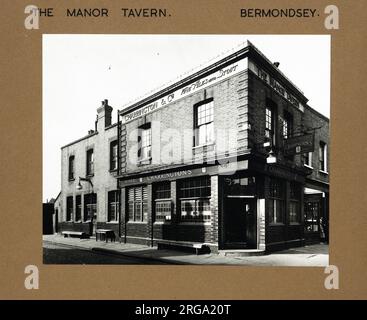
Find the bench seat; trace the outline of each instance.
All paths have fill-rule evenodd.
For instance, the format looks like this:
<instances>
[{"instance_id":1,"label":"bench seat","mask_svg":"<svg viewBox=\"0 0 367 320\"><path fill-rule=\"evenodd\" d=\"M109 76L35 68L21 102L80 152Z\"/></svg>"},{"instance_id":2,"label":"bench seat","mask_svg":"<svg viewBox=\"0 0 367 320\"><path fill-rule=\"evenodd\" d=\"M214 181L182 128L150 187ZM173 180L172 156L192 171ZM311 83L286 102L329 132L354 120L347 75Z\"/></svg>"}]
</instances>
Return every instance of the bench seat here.
<instances>
[{"instance_id":1,"label":"bench seat","mask_svg":"<svg viewBox=\"0 0 367 320\"><path fill-rule=\"evenodd\" d=\"M86 238L87 236L88 235L84 232L74 231L62 231L62 235L65 237L78 237L82 239L82 238Z\"/></svg>"},{"instance_id":2,"label":"bench seat","mask_svg":"<svg viewBox=\"0 0 367 320\"><path fill-rule=\"evenodd\" d=\"M208 246L203 243L189 242L179 241L163 240L159 240L156 242L157 244L158 249L167 249L171 248L180 249L184 249L192 251L193 251L193 249L196 254L197 255L201 253L205 253L210 252L210 250Z\"/></svg>"}]
</instances>

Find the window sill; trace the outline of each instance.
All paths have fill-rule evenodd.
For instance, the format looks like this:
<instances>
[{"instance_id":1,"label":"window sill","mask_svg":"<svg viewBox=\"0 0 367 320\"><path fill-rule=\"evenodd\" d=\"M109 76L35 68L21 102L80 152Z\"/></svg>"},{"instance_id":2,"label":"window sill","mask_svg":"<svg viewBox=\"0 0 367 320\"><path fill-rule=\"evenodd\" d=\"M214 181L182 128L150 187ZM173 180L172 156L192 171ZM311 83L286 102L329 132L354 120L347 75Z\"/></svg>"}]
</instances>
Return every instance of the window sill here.
<instances>
[{"instance_id":1,"label":"window sill","mask_svg":"<svg viewBox=\"0 0 367 320\"><path fill-rule=\"evenodd\" d=\"M138 159L138 166L146 165L150 165L152 161L151 162L152 158L151 156L150 158L148 158Z\"/></svg>"},{"instance_id":2,"label":"window sill","mask_svg":"<svg viewBox=\"0 0 367 320\"><path fill-rule=\"evenodd\" d=\"M143 221L127 221L127 224L147 224L147 222Z\"/></svg>"},{"instance_id":3,"label":"window sill","mask_svg":"<svg viewBox=\"0 0 367 320\"><path fill-rule=\"evenodd\" d=\"M171 220L167 220L165 221L156 221L152 224L158 225L169 224L171 224Z\"/></svg>"},{"instance_id":4,"label":"window sill","mask_svg":"<svg viewBox=\"0 0 367 320\"><path fill-rule=\"evenodd\" d=\"M289 225L294 226L299 226L302 224L298 222L290 222Z\"/></svg>"},{"instance_id":5,"label":"window sill","mask_svg":"<svg viewBox=\"0 0 367 320\"><path fill-rule=\"evenodd\" d=\"M328 172L323 170L319 170L319 173L326 175L330 174Z\"/></svg>"},{"instance_id":6,"label":"window sill","mask_svg":"<svg viewBox=\"0 0 367 320\"><path fill-rule=\"evenodd\" d=\"M114 169L109 169L109 172L112 173L116 173L118 169L116 168Z\"/></svg>"},{"instance_id":7,"label":"window sill","mask_svg":"<svg viewBox=\"0 0 367 320\"><path fill-rule=\"evenodd\" d=\"M211 222L205 221L207 222L201 221L196 221L198 222L190 221L181 221L180 220L179 225L206 225L210 226L211 224Z\"/></svg>"},{"instance_id":8,"label":"window sill","mask_svg":"<svg viewBox=\"0 0 367 320\"><path fill-rule=\"evenodd\" d=\"M68 178L68 181L71 182L75 181L75 178Z\"/></svg>"},{"instance_id":9,"label":"window sill","mask_svg":"<svg viewBox=\"0 0 367 320\"><path fill-rule=\"evenodd\" d=\"M94 177L94 173L92 174L88 174L87 173L86 178L90 178Z\"/></svg>"},{"instance_id":10,"label":"window sill","mask_svg":"<svg viewBox=\"0 0 367 320\"><path fill-rule=\"evenodd\" d=\"M314 168L313 167L306 164L303 165L308 168L313 170Z\"/></svg>"},{"instance_id":11,"label":"window sill","mask_svg":"<svg viewBox=\"0 0 367 320\"><path fill-rule=\"evenodd\" d=\"M107 221L106 224L118 224L118 221Z\"/></svg>"},{"instance_id":12,"label":"window sill","mask_svg":"<svg viewBox=\"0 0 367 320\"><path fill-rule=\"evenodd\" d=\"M210 142L205 144L194 146L191 148L195 150L196 149L198 149L206 147L214 146L215 144L214 140L213 142Z\"/></svg>"},{"instance_id":13,"label":"window sill","mask_svg":"<svg viewBox=\"0 0 367 320\"><path fill-rule=\"evenodd\" d=\"M278 223L269 223L269 226L276 226L274 227L279 226L284 226L284 223L280 222Z\"/></svg>"}]
</instances>

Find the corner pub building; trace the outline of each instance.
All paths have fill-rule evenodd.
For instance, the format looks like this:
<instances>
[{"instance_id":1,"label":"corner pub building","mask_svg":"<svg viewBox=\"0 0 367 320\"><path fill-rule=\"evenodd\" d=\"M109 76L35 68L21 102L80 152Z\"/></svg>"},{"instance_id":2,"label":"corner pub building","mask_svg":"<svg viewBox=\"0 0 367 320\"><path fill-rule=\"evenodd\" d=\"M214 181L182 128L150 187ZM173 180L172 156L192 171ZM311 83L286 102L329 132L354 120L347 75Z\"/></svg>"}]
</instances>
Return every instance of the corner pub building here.
<instances>
[{"instance_id":1,"label":"corner pub building","mask_svg":"<svg viewBox=\"0 0 367 320\"><path fill-rule=\"evenodd\" d=\"M226 249L266 252L328 240L329 198L329 120L308 105L308 99L278 68L279 63L271 63L251 42L241 49L155 93L118 111L118 122L111 125L111 108L106 99L97 111L96 128L85 137L62 148L62 187L59 206L59 231L68 230L84 231L92 236L97 228L112 230L121 242L157 245L191 246L197 244L204 245L213 252Z\"/></svg>"}]
</instances>

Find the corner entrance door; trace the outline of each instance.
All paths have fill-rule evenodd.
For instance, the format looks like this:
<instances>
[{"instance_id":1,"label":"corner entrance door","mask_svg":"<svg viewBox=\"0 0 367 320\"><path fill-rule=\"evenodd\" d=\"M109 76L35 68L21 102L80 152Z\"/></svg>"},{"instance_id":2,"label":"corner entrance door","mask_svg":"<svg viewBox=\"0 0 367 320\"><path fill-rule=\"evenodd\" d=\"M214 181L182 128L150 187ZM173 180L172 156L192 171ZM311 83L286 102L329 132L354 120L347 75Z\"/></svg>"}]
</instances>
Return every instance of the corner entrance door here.
<instances>
[{"instance_id":1,"label":"corner entrance door","mask_svg":"<svg viewBox=\"0 0 367 320\"><path fill-rule=\"evenodd\" d=\"M256 200L252 198L232 197L228 196L226 200L224 211L224 246L229 249L232 248L256 248Z\"/></svg>"}]
</instances>

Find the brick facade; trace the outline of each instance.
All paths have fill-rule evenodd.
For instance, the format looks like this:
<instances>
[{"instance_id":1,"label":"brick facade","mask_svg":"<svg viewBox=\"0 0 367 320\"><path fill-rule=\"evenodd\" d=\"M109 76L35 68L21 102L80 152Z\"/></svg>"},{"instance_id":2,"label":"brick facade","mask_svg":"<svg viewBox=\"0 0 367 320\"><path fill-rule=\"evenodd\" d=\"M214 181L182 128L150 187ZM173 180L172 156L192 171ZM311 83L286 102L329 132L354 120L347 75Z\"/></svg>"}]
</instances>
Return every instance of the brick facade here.
<instances>
[{"instance_id":1,"label":"brick facade","mask_svg":"<svg viewBox=\"0 0 367 320\"><path fill-rule=\"evenodd\" d=\"M204 243L214 252L223 249L246 249L273 250L304 244L306 236L304 215L305 188L328 193L328 173L319 171L318 148L320 141L329 146L329 120L307 105L307 97L250 43L246 47L232 55L118 112L118 124L111 125L109 114L111 110L107 104L98 109L97 130L83 139L62 148L62 190L59 216L61 229L87 230L89 224L66 222L66 196L73 196L74 208L76 195L89 191L88 183L84 182L82 191L75 191L77 180L69 181L67 171L69 155L75 155L75 176L85 176L87 149L93 147L95 156L95 172L92 178L93 191L97 193L97 228L112 229L121 241L155 246L158 242L175 243ZM289 117L292 128L290 138L294 134L302 135L309 129L315 129L315 149L313 153L313 170L305 166L302 154L284 155L285 140L283 133L284 120ZM197 145L198 107L209 103L213 105L214 138L208 143ZM165 200L170 212L162 219L156 220L155 187L168 180L170 198ZM274 111L275 142L270 150L264 146L266 115L265 108L270 105ZM117 222L108 223L108 191L117 189L120 195L120 214ZM109 172L110 142L118 138L118 170ZM143 130L150 130L151 140L147 157L141 157ZM129 218L129 209L145 215L140 222ZM142 187L144 199L130 199L135 193L132 189ZM267 161L271 151L276 158L276 163L270 165ZM280 184L281 195L274 195L274 184ZM281 206L277 223L271 221L278 212L274 205ZM191 195L185 195L183 185L190 185ZM326 202L322 205L324 209L328 208Z\"/></svg>"}]
</instances>

